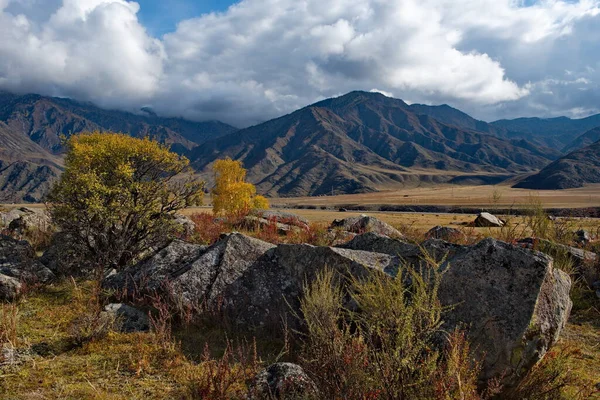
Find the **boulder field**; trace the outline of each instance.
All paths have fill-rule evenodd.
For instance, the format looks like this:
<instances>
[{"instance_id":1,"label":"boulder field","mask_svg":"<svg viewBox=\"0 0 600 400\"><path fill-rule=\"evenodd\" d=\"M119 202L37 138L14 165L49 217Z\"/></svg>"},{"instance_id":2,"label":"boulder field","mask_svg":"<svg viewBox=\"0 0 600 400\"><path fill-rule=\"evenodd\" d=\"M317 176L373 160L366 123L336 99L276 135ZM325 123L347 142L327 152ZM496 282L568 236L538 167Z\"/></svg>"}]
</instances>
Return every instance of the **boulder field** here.
<instances>
[{"instance_id":1,"label":"boulder field","mask_svg":"<svg viewBox=\"0 0 600 400\"><path fill-rule=\"evenodd\" d=\"M260 328L272 323L280 323L283 317L293 320L293 314L298 312L304 285L325 268L331 268L341 276L352 276L360 279L375 273L383 273L392 277L397 275L403 264L418 266L424 263L424 252L440 262L435 265L442 274L438 295L442 304L451 307L443 316L445 332L459 327L466 329L474 346L483 358L482 380L503 376L506 383L510 383L540 360L558 338L568 319L572 303L569 297L571 281L567 274L553 267L553 259L542 253L489 238L471 246L456 245L437 239L430 239L419 245L371 232L358 235L349 242L339 247L317 247L305 244L294 245L282 244L277 246L237 233L227 234L209 248L176 240L135 266L107 277L103 283L105 289L121 293L135 291L136 296L161 293L166 294L184 306L198 311L217 308L227 313L234 323L249 329Z\"/></svg>"}]
</instances>

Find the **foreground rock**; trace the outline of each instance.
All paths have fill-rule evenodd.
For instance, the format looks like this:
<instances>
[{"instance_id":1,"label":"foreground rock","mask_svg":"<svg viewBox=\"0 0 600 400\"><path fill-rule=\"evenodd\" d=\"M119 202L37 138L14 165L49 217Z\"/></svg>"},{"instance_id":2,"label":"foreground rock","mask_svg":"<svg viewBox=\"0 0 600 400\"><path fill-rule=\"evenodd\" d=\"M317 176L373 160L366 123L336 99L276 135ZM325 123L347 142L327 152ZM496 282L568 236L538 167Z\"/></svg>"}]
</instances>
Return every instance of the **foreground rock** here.
<instances>
[{"instance_id":1,"label":"foreground rock","mask_svg":"<svg viewBox=\"0 0 600 400\"><path fill-rule=\"evenodd\" d=\"M0 274L0 302L6 301L8 302L16 300L19 296L22 290L22 286L20 282L15 278Z\"/></svg>"},{"instance_id":2,"label":"foreground rock","mask_svg":"<svg viewBox=\"0 0 600 400\"><path fill-rule=\"evenodd\" d=\"M73 239L68 233L62 232L57 232L52 237L49 245L40 258L39 261L57 276L82 276L91 275L93 271L93 266L91 262L85 260L83 256L85 252Z\"/></svg>"},{"instance_id":3,"label":"foreground rock","mask_svg":"<svg viewBox=\"0 0 600 400\"><path fill-rule=\"evenodd\" d=\"M258 327L270 324L280 324L283 317L294 319L290 314L297 313L305 282L311 282L319 271L329 267L337 272L341 283L344 275L360 279L374 273L385 273L395 277L402 263L416 265L423 263L423 249L445 269L438 293L442 304L455 306L444 315L444 330L450 331L458 327L467 329L475 348L484 356L482 379L503 376L510 382L537 362L556 341L567 320L571 307L569 292L571 283L567 274L553 268L552 258L540 253L489 238L473 246L462 246L434 239L424 242L421 247L372 232L357 236L342 248L318 247L307 245L274 245L236 233L228 235L209 248L176 241L135 267L107 278L104 283L105 287L119 290L123 288L166 293L176 298L177 302L193 309L216 308L225 312L237 323L246 327Z\"/></svg>"},{"instance_id":4,"label":"foreground rock","mask_svg":"<svg viewBox=\"0 0 600 400\"><path fill-rule=\"evenodd\" d=\"M553 260L544 254L514 246L492 239L486 239L473 246L460 246L437 240L429 240L420 245L432 258L444 263L440 266L445 269L439 289L440 301L445 305L456 305L444 317L446 330L450 331L457 327L467 327L471 341L481 354L485 354L482 379L486 380L506 374L508 383L537 362L557 340L568 319L572 303L569 297L571 282L567 274L553 267ZM415 265L422 263L421 250L418 246L370 234L358 236L344 247L358 249L370 248L399 256L408 263Z\"/></svg>"},{"instance_id":5,"label":"foreground rock","mask_svg":"<svg viewBox=\"0 0 600 400\"><path fill-rule=\"evenodd\" d=\"M502 227L506 224L502 220L495 216L491 214L486 212L482 212L477 217L474 222L474 227Z\"/></svg>"},{"instance_id":6,"label":"foreground rock","mask_svg":"<svg viewBox=\"0 0 600 400\"><path fill-rule=\"evenodd\" d=\"M45 283L53 280L55 276L52 272L38 261L34 250L27 241L20 241L4 235L0 235L0 273L17 279L31 283Z\"/></svg>"},{"instance_id":7,"label":"foreground rock","mask_svg":"<svg viewBox=\"0 0 600 400\"><path fill-rule=\"evenodd\" d=\"M447 241L452 241L461 240L466 238L465 234L459 230L451 227L437 226L429 230L425 235L427 239L439 239Z\"/></svg>"},{"instance_id":8,"label":"foreground rock","mask_svg":"<svg viewBox=\"0 0 600 400\"><path fill-rule=\"evenodd\" d=\"M345 231L360 234L370 232L372 232L391 237L398 238L403 238L403 234L388 224L373 217L364 214L359 216L347 218L342 220L334 220L331 225L331 229L341 229Z\"/></svg>"},{"instance_id":9,"label":"foreground rock","mask_svg":"<svg viewBox=\"0 0 600 400\"><path fill-rule=\"evenodd\" d=\"M299 365L295 364L282 362L271 365L259 373L252 384L249 389L249 400L266 400L277 399L300 400L317 400L319 397L319 393L315 383L304 371Z\"/></svg>"},{"instance_id":10,"label":"foreground rock","mask_svg":"<svg viewBox=\"0 0 600 400\"><path fill-rule=\"evenodd\" d=\"M132 332L139 332L148 331L150 327L148 315L142 311L122 303L112 303L105 306L104 312L111 319L115 321L121 332L129 333Z\"/></svg>"},{"instance_id":11,"label":"foreground rock","mask_svg":"<svg viewBox=\"0 0 600 400\"><path fill-rule=\"evenodd\" d=\"M544 254L523 249L492 239L487 239L474 246L461 248L446 260L446 265L450 266L443 276L439 291L439 296L442 304L456 304L455 308L445 316L445 326L449 328L467 324L470 338L480 353L485 354L482 379L488 379L506 374L508 381L514 380L538 362L557 340L568 319L572 305L569 295L571 280L567 274L553 267L552 259Z\"/></svg>"}]
</instances>

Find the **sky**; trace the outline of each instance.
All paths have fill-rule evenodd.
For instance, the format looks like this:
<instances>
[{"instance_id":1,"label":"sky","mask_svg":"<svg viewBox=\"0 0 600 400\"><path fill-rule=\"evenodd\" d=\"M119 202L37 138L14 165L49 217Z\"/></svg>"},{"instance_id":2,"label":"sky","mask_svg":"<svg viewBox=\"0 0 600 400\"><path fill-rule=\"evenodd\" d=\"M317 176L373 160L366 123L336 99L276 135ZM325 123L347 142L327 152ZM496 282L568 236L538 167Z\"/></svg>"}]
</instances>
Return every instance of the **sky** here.
<instances>
[{"instance_id":1,"label":"sky","mask_svg":"<svg viewBox=\"0 0 600 400\"><path fill-rule=\"evenodd\" d=\"M93 102L102 107L137 112L142 107L152 107L158 114L200 120L218 119L242 128L273 118L328 97L341 95L353 90L378 91L411 103L448 104L486 121L524 116L554 117L564 115L577 118L600 112L600 0L241 0L170 1L86 0L0 0L0 89L20 93L36 93Z\"/></svg>"}]
</instances>

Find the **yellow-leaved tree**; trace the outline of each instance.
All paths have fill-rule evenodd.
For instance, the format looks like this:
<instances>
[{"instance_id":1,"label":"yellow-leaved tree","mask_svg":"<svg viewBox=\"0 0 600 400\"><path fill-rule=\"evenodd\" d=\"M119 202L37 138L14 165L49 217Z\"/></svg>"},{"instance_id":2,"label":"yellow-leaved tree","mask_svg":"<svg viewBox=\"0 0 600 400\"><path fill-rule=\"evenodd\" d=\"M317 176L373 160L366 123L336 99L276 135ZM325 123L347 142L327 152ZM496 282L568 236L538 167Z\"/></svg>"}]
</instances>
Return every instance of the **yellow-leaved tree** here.
<instances>
[{"instance_id":1,"label":"yellow-leaved tree","mask_svg":"<svg viewBox=\"0 0 600 400\"><path fill-rule=\"evenodd\" d=\"M148 249L164 243L179 229L172 215L182 208L201 204L204 183L194 180L190 172L188 159L170 151L167 147L153 140L134 138L124 134L94 132L71 136L66 143L65 169L59 181L53 188L49 196L49 210L54 221L64 233L70 237L78 251L82 252L88 262L92 262L97 267L122 269Z\"/></svg>"},{"instance_id":2,"label":"yellow-leaved tree","mask_svg":"<svg viewBox=\"0 0 600 400\"><path fill-rule=\"evenodd\" d=\"M215 176L215 186L212 192L213 212L216 215L232 217L237 217L245 215L252 209L265 209L269 208L269 204L266 198L260 195L256 195L256 189L254 185L245 181L246 175L246 171L243 167L241 162L227 158L215 161L213 168Z\"/></svg>"}]
</instances>

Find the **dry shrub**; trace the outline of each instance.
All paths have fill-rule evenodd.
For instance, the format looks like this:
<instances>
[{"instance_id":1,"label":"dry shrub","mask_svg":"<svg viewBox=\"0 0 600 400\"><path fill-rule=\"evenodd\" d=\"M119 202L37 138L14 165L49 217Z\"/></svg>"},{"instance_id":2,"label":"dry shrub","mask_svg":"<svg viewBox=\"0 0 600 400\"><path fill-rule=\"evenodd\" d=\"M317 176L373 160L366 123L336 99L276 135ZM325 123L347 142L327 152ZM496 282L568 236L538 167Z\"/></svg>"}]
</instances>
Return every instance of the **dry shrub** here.
<instances>
[{"instance_id":1,"label":"dry shrub","mask_svg":"<svg viewBox=\"0 0 600 400\"><path fill-rule=\"evenodd\" d=\"M216 219L212 214L206 213L200 213L194 214L190 217L195 224L195 230L191 240L197 243L211 245L219 239L220 235L230 230L226 223L220 219Z\"/></svg>"},{"instance_id":2,"label":"dry shrub","mask_svg":"<svg viewBox=\"0 0 600 400\"><path fill-rule=\"evenodd\" d=\"M441 328L441 315L444 310L436 296L440 278L432 269L423 273L404 267L395 279L383 274L375 274L363 281L351 280L351 296L360 311L351 311L343 307L344 292L336 282L335 274L329 270L322 272L312 284L306 286L301 308L306 330L301 358L305 368L317 383L325 398L366 399L447 399L451 398L476 399L481 398L476 389L480 366L472 358L468 344L462 332L455 332L445 340L445 351L438 344L443 335Z\"/></svg>"},{"instance_id":3,"label":"dry shrub","mask_svg":"<svg viewBox=\"0 0 600 400\"><path fill-rule=\"evenodd\" d=\"M580 351L572 347L551 350L547 353L542 361L532 368L532 369L516 387L505 391L502 395L502 399L513 400L519 400L523 399L534 400L579 400L590 399L600 395L600 390L582 380L571 368L571 360L577 356ZM567 391L568 387L571 391Z\"/></svg>"},{"instance_id":4,"label":"dry shrub","mask_svg":"<svg viewBox=\"0 0 600 400\"><path fill-rule=\"evenodd\" d=\"M80 346L91 341L99 340L104 338L114 329L116 322L114 318L109 314L93 310L80 315L72 321L68 329L68 332L74 345Z\"/></svg>"},{"instance_id":5,"label":"dry shrub","mask_svg":"<svg viewBox=\"0 0 600 400\"><path fill-rule=\"evenodd\" d=\"M208 344L205 345L204 352L199 368L188 371L187 380L188 395L193 399L227 400L237 398L246 398L247 390L245 383L255 377L262 365L258 360L255 341L250 345L246 343L235 345L228 339L223 355L217 359L212 358Z\"/></svg>"}]
</instances>

